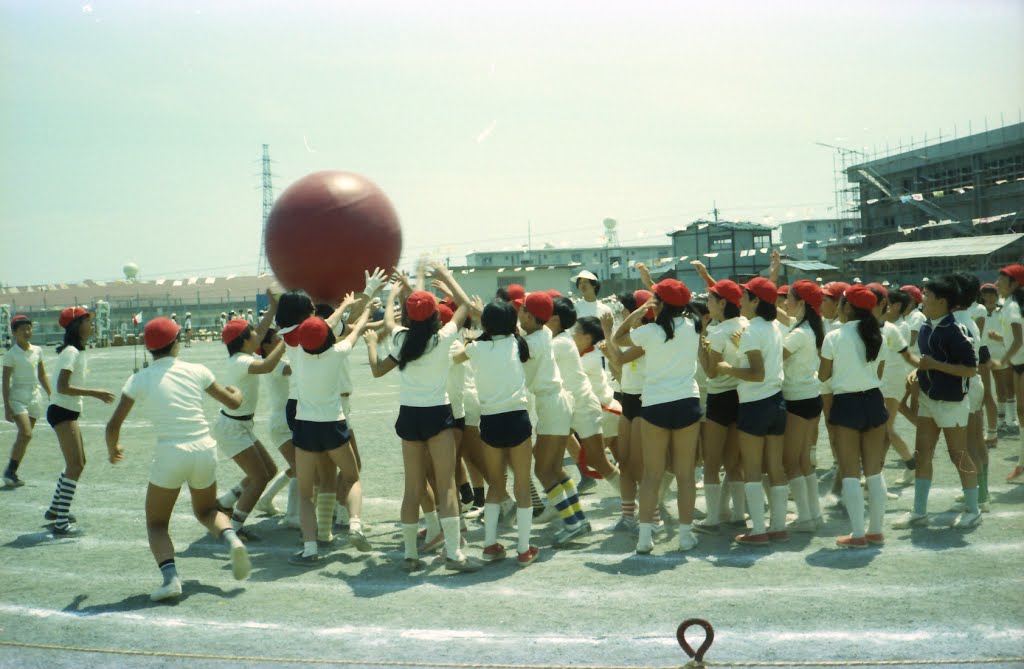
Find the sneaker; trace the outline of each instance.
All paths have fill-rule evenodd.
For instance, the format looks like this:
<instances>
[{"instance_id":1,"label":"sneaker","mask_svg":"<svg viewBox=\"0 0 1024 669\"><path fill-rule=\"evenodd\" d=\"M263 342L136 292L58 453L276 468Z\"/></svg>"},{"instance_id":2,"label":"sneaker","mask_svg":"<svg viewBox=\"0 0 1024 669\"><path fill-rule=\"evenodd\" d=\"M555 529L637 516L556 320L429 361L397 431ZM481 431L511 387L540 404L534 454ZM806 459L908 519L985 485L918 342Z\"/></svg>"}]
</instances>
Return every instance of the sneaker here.
<instances>
[{"instance_id":1,"label":"sneaker","mask_svg":"<svg viewBox=\"0 0 1024 669\"><path fill-rule=\"evenodd\" d=\"M463 512L463 519L470 520L480 518L483 514L483 507L476 506L472 506L469 511Z\"/></svg>"},{"instance_id":2,"label":"sneaker","mask_svg":"<svg viewBox=\"0 0 1024 669\"><path fill-rule=\"evenodd\" d=\"M865 535L865 538L869 544L877 546L881 546L885 544L884 533L871 534L873 533L869 533Z\"/></svg>"},{"instance_id":3,"label":"sneaker","mask_svg":"<svg viewBox=\"0 0 1024 669\"><path fill-rule=\"evenodd\" d=\"M612 529L612 533L635 534L638 530L638 524L635 518L620 517Z\"/></svg>"},{"instance_id":4,"label":"sneaker","mask_svg":"<svg viewBox=\"0 0 1024 669\"><path fill-rule=\"evenodd\" d=\"M961 504L965 501L965 497L963 493L959 493L954 499L954 502L960 504Z\"/></svg>"},{"instance_id":5,"label":"sneaker","mask_svg":"<svg viewBox=\"0 0 1024 669\"><path fill-rule=\"evenodd\" d=\"M232 570L235 580L245 580L251 574L251 562L246 549L242 544L231 548L231 558Z\"/></svg>"},{"instance_id":6,"label":"sneaker","mask_svg":"<svg viewBox=\"0 0 1024 669\"><path fill-rule=\"evenodd\" d=\"M1014 424L1012 425L1008 425L1006 431L1008 436L1018 436L1021 434L1020 425Z\"/></svg>"},{"instance_id":7,"label":"sneaker","mask_svg":"<svg viewBox=\"0 0 1024 669\"><path fill-rule=\"evenodd\" d=\"M666 531L666 523L662 518L658 523L654 523L652 528L652 532L654 536L658 536Z\"/></svg>"},{"instance_id":8,"label":"sneaker","mask_svg":"<svg viewBox=\"0 0 1024 669\"><path fill-rule=\"evenodd\" d=\"M407 573L412 573L424 569L426 565L423 561L417 558L406 558L402 560L401 569Z\"/></svg>"},{"instance_id":9,"label":"sneaker","mask_svg":"<svg viewBox=\"0 0 1024 669\"><path fill-rule=\"evenodd\" d=\"M642 555L646 555L652 553L654 547L653 540L647 542L638 542L636 549L636 553Z\"/></svg>"},{"instance_id":10,"label":"sneaker","mask_svg":"<svg viewBox=\"0 0 1024 669\"><path fill-rule=\"evenodd\" d=\"M317 564L319 560L319 554L305 555L302 550L289 557L288 562L293 565L304 567L311 567Z\"/></svg>"},{"instance_id":11,"label":"sneaker","mask_svg":"<svg viewBox=\"0 0 1024 669\"><path fill-rule=\"evenodd\" d=\"M814 533L819 529L817 523L812 519L807 520L797 520L787 525L787 531L797 533Z\"/></svg>"},{"instance_id":12,"label":"sneaker","mask_svg":"<svg viewBox=\"0 0 1024 669\"><path fill-rule=\"evenodd\" d=\"M760 534L752 534L748 533L735 536L735 541L740 544L756 546L770 546L770 537L767 532Z\"/></svg>"},{"instance_id":13,"label":"sneaker","mask_svg":"<svg viewBox=\"0 0 1024 669\"><path fill-rule=\"evenodd\" d=\"M245 543L257 543L262 541L261 537L248 528L243 527L236 530L236 534L240 540L241 540Z\"/></svg>"},{"instance_id":14,"label":"sneaker","mask_svg":"<svg viewBox=\"0 0 1024 669\"><path fill-rule=\"evenodd\" d=\"M590 491L597 486L597 480L589 477L583 477L577 485L577 493L581 495Z\"/></svg>"},{"instance_id":15,"label":"sneaker","mask_svg":"<svg viewBox=\"0 0 1024 669\"><path fill-rule=\"evenodd\" d=\"M953 524L954 529L967 529L975 527L981 524L982 520L982 516L981 513L972 513L969 511L964 511Z\"/></svg>"},{"instance_id":16,"label":"sneaker","mask_svg":"<svg viewBox=\"0 0 1024 669\"><path fill-rule=\"evenodd\" d=\"M539 555L539 549L535 546L531 545L527 551L518 554L517 559L518 564L520 567L524 567L534 562Z\"/></svg>"},{"instance_id":17,"label":"sneaker","mask_svg":"<svg viewBox=\"0 0 1024 669\"><path fill-rule=\"evenodd\" d=\"M903 472L899 478L895 482L896 486L904 487L913 485L916 477L916 473L914 469L908 469L904 468Z\"/></svg>"},{"instance_id":18,"label":"sneaker","mask_svg":"<svg viewBox=\"0 0 1024 669\"><path fill-rule=\"evenodd\" d=\"M168 583L155 590L150 596L150 600L155 602L178 598L182 593L182 584L179 578L175 577Z\"/></svg>"},{"instance_id":19,"label":"sneaker","mask_svg":"<svg viewBox=\"0 0 1024 669\"><path fill-rule=\"evenodd\" d=\"M895 500L900 498L900 495L891 491L887 490L886 491L886 496L888 500Z\"/></svg>"},{"instance_id":20,"label":"sneaker","mask_svg":"<svg viewBox=\"0 0 1024 669\"><path fill-rule=\"evenodd\" d=\"M372 546L361 529L356 530L350 530L348 537L349 543L355 547L360 552L368 552L372 550Z\"/></svg>"},{"instance_id":21,"label":"sneaker","mask_svg":"<svg viewBox=\"0 0 1024 669\"><path fill-rule=\"evenodd\" d=\"M578 538L591 532L592 528L589 521L582 521L570 526L566 526L556 534L553 545L556 547L561 547L566 545Z\"/></svg>"},{"instance_id":22,"label":"sneaker","mask_svg":"<svg viewBox=\"0 0 1024 669\"><path fill-rule=\"evenodd\" d=\"M318 538L317 541L318 548L322 548L324 549L332 547L335 545L337 537L336 535L332 535L329 539L324 540Z\"/></svg>"},{"instance_id":23,"label":"sneaker","mask_svg":"<svg viewBox=\"0 0 1024 669\"><path fill-rule=\"evenodd\" d=\"M836 539L836 543L840 548L855 549L862 549L868 547L868 539L865 537L853 537L851 534L846 536L839 537Z\"/></svg>"},{"instance_id":24,"label":"sneaker","mask_svg":"<svg viewBox=\"0 0 1024 669\"><path fill-rule=\"evenodd\" d=\"M458 560L447 558L445 562L445 566L446 570L455 572L468 573L479 571L483 566L482 562L474 558L465 556Z\"/></svg>"},{"instance_id":25,"label":"sneaker","mask_svg":"<svg viewBox=\"0 0 1024 669\"><path fill-rule=\"evenodd\" d=\"M837 472L837 468L833 466L833 467L821 475L818 479L819 484L829 482L835 479Z\"/></svg>"},{"instance_id":26,"label":"sneaker","mask_svg":"<svg viewBox=\"0 0 1024 669\"><path fill-rule=\"evenodd\" d=\"M85 534L85 532L75 524L72 523L62 528L60 526L54 525L51 531L54 537L79 537Z\"/></svg>"},{"instance_id":27,"label":"sneaker","mask_svg":"<svg viewBox=\"0 0 1024 669\"><path fill-rule=\"evenodd\" d=\"M439 532L436 536L427 541L423 542L421 550L425 553L430 553L443 546L445 538L443 532Z\"/></svg>"},{"instance_id":28,"label":"sneaker","mask_svg":"<svg viewBox=\"0 0 1024 669\"><path fill-rule=\"evenodd\" d=\"M217 511L226 515L230 518L233 512L233 507L226 507L218 500L216 503L216 507Z\"/></svg>"},{"instance_id":29,"label":"sneaker","mask_svg":"<svg viewBox=\"0 0 1024 669\"><path fill-rule=\"evenodd\" d=\"M18 477L16 473L8 472L4 472L3 479L7 487L21 487L25 485L24 481Z\"/></svg>"},{"instance_id":30,"label":"sneaker","mask_svg":"<svg viewBox=\"0 0 1024 669\"><path fill-rule=\"evenodd\" d=\"M768 534L770 541L776 542L785 543L789 541L789 536L787 530L779 530L777 531L769 531Z\"/></svg>"},{"instance_id":31,"label":"sneaker","mask_svg":"<svg viewBox=\"0 0 1024 669\"><path fill-rule=\"evenodd\" d=\"M1006 479L1007 482L1015 481L1023 475L1024 475L1024 466L1018 466L1020 465L1014 467L1013 471L1011 473Z\"/></svg>"},{"instance_id":32,"label":"sneaker","mask_svg":"<svg viewBox=\"0 0 1024 669\"><path fill-rule=\"evenodd\" d=\"M665 504L659 504L658 510L662 521L672 521L673 517L668 508Z\"/></svg>"},{"instance_id":33,"label":"sneaker","mask_svg":"<svg viewBox=\"0 0 1024 669\"><path fill-rule=\"evenodd\" d=\"M285 515L282 519L282 524L286 527L294 529L301 529L301 521L299 516L295 515Z\"/></svg>"},{"instance_id":34,"label":"sneaker","mask_svg":"<svg viewBox=\"0 0 1024 669\"><path fill-rule=\"evenodd\" d=\"M906 514L892 523L892 527L895 529L906 529L916 527L928 527L928 514L918 515L911 512Z\"/></svg>"},{"instance_id":35,"label":"sneaker","mask_svg":"<svg viewBox=\"0 0 1024 669\"><path fill-rule=\"evenodd\" d=\"M56 521L58 517L57 513L51 510L47 510L44 514L44 519L48 521L52 522ZM74 514L68 513L68 523L74 523L78 521Z\"/></svg>"},{"instance_id":36,"label":"sneaker","mask_svg":"<svg viewBox=\"0 0 1024 669\"><path fill-rule=\"evenodd\" d=\"M483 549L481 559L485 562L495 562L504 559L506 555L505 547L499 543L495 543Z\"/></svg>"},{"instance_id":37,"label":"sneaker","mask_svg":"<svg viewBox=\"0 0 1024 669\"><path fill-rule=\"evenodd\" d=\"M256 512L266 516L275 516L280 515L284 512L274 504L273 500L269 500L265 502L261 501L256 504L253 510Z\"/></svg>"},{"instance_id":38,"label":"sneaker","mask_svg":"<svg viewBox=\"0 0 1024 669\"><path fill-rule=\"evenodd\" d=\"M982 513L989 513L991 509L990 503L986 501L987 502L979 502L979 508Z\"/></svg>"},{"instance_id":39,"label":"sneaker","mask_svg":"<svg viewBox=\"0 0 1024 669\"><path fill-rule=\"evenodd\" d=\"M678 550L682 552L688 551L694 548L698 545L698 537L692 532L680 533L679 540Z\"/></svg>"},{"instance_id":40,"label":"sneaker","mask_svg":"<svg viewBox=\"0 0 1024 669\"><path fill-rule=\"evenodd\" d=\"M693 523L692 528L693 532L710 535L718 535L721 525L716 523L709 523L705 521L703 522L697 522Z\"/></svg>"},{"instance_id":41,"label":"sneaker","mask_svg":"<svg viewBox=\"0 0 1024 669\"><path fill-rule=\"evenodd\" d=\"M534 523L541 525L548 524L560 518L560 514L557 508L553 506L546 506L540 514L535 516Z\"/></svg>"}]
</instances>

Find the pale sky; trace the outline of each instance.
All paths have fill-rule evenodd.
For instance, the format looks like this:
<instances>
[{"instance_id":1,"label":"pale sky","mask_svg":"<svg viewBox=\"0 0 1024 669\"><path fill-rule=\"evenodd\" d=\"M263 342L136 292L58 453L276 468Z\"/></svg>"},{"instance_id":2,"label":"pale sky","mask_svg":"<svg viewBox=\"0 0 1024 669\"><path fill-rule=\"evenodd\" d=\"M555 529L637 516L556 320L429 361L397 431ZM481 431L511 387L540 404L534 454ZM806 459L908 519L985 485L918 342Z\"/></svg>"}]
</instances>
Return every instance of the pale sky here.
<instances>
[{"instance_id":1,"label":"pale sky","mask_svg":"<svg viewBox=\"0 0 1024 669\"><path fill-rule=\"evenodd\" d=\"M255 273L261 238L260 148L268 143L278 188L316 169L345 169L370 176L390 196L402 219L406 260L424 253L457 259L470 250L514 248L527 242L527 222L532 223L533 243L596 244L605 216L619 219L621 241L659 243L666 231L708 214L715 201L725 218L762 222L833 216L833 153L815 142L870 149L930 137L1018 122L1024 102L1024 3L1019 0L806 2L536 1L299 2L167 0L0 0L0 282L12 285L119 278L125 261L138 262L144 278Z\"/></svg>"}]
</instances>

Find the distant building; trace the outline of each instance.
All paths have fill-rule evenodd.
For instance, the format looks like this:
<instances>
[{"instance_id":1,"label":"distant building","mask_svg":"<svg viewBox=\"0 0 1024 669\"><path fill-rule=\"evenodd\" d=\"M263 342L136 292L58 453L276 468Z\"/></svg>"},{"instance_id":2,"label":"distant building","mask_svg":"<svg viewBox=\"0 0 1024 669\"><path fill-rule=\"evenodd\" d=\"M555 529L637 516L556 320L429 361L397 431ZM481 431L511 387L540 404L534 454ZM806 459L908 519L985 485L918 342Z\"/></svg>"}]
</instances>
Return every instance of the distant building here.
<instances>
[{"instance_id":1,"label":"distant building","mask_svg":"<svg viewBox=\"0 0 1024 669\"><path fill-rule=\"evenodd\" d=\"M771 239L772 227L747 222L707 221L699 220L671 233L674 276L685 283L692 290L704 292L704 284L690 263L698 259L706 266L713 277L719 279L745 280L760 275L768 268L773 247Z\"/></svg>"},{"instance_id":2,"label":"distant building","mask_svg":"<svg viewBox=\"0 0 1024 669\"><path fill-rule=\"evenodd\" d=\"M983 281L994 281L1000 268L1012 263L1020 262L1024 255L1024 233L1008 233L1006 234L897 243L859 258L857 262L861 269L861 274L872 279L884 278L900 284L920 284L922 279L962 271L977 275Z\"/></svg>"},{"instance_id":3,"label":"distant building","mask_svg":"<svg viewBox=\"0 0 1024 669\"><path fill-rule=\"evenodd\" d=\"M499 288L505 288L512 283L522 285L527 292L555 289L568 297L572 292L578 295L570 279L582 268L582 266L556 265L513 267L451 266L450 271L468 295L479 295L485 303L491 300ZM602 296L607 296L609 292L602 289Z\"/></svg>"},{"instance_id":4,"label":"distant building","mask_svg":"<svg viewBox=\"0 0 1024 669\"><path fill-rule=\"evenodd\" d=\"M794 259L801 260L827 262L827 252L831 245L849 243L860 244L862 240L859 234L861 222L857 219L809 219L782 223L778 226L780 251Z\"/></svg>"}]
</instances>

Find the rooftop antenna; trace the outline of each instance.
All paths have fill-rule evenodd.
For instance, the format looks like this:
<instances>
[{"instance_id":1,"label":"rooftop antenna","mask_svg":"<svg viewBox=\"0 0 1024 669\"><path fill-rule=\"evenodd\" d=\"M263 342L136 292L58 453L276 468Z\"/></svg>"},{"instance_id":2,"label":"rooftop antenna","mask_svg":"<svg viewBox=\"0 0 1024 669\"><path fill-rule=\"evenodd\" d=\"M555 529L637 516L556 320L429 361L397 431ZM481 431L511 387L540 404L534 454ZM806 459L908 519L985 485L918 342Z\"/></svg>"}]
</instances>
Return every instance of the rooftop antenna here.
<instances>
[{"instance_id":1,"label":"rooftop antenna","mask_svg":"<svg viewBox=\"0 0 1024 669\"><path fill-rule=\"evenodd\" d=\"M263 231L259 253L257 276L268 273L268 263L265 242L267 221L272 208L274 200L270 157L268 144L262 144L262 201Z\"/></svg>"}]
</instances>

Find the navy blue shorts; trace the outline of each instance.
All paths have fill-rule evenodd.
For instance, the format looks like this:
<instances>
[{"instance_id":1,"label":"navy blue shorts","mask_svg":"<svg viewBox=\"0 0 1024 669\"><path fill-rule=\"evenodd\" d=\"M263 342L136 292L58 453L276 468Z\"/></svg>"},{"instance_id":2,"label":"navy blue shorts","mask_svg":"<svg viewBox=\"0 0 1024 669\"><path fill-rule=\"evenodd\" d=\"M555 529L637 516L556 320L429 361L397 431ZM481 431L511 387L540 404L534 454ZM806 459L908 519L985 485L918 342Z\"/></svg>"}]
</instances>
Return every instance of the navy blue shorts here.
<instances>
[{"instance_id":1,"label":"navy blue shorts","mask_svg":"<svg viewBox=\"0 0 1024 669\"><path fill-rule=\"evenodd\" d=\"M401 405L395 425L396 434L404 441L425 442L447 429L452 429L456 427L456 422L453 416L450 404L427 407L416 407Z\"/></svg>"},{"instance_id":2,"label":"navy blue shorts","mask_svg":"<svg viewBox=\"0 0 1024 669\"><path fill-rule=\"evenodd\" d=\"M685 398L679 400L651 405L642 407L641 414L642 418L656 427L672 430L685 428L699 421L702 415L699 398Z\"/></svg>"},{"instance_id":3,"label":"navy blue shorts","mask_svg":"<svg viewBox=\"0 0 1024 669\"><path fill-rule=\"evenodd\" d=\"M1024 374L1024 364L1017 365L1013 364L1011 364L1011 366L1013 370L1016 374Z\"/></svg>"},{"instance_id":4,"label":"navy blue shorts","mask_svg":"<svg viewBox=\"0 0 1024 669\"><path fill-rule=\"evenodd\" d=\"M735 389L717 393L708 393L706 401L706 416L708 420L724 426L729 426L737 422L739 403L737 391Z\"/></svg>"},{"instance_id":5,"label":"navy blue shorts","mask_svg":"<svg viewBox=\"0 0 1024 669\"><path fill-rule=\"evenodd\" d=\"M829 422L836 426L847 428L861 432L873 429L885 424L889 415L885 407L884 399L879 389L872 389L863 392L843 393L834 394L832 406L829 415Z\"/></svg>"},{"instance_id":6,"label":"navy blue shorts","mask_svg":"<svg viewBox=\"0 0 1024 669\"><path fill-rule=\"evenodd\" d=\"M457 429L461 431L465 429L466 425L466 421L465 416L461 418L454 418L454 425L455 429Z\"/></svg>"},{"instance_id":7,"label":"navy blue shorts","mask_svg":"<svg viewBox=\"0 0 1024 669\"><path fill-rule=\"evenodd\" d=\"M757 437L774 436L781 436L785 433L786 419L786 404L780 391L774 395L764 399L751 402L743 402L738 405L737 430Z\"/></svg>"},{"instance_id":8,"label":"navy blue shorts","mask_svg":"<svg viewBox=\"0 0 1024 669\"><path fill-rule=\"evenodd\" d=\"M621 393L619 399L622 411L621 415L631 421L642 415L642 402L641 395L637 394Z\"/></svg>"},{"instance_id":9,"label":"navy blue shorts","mask_svg":"<svg viewBox=\"0 0 1024 669\"><path fill-rule=\"evenodd\" d=\"M821 415L823 410L823 404L820 394L818 397L802 400L786 400L785 407L787 412L804 419L809 420L815 419Z\"/></svg>"},{"instance_id":10,"label":"navy blue shorts","mask_svg":"<svg viewBox=\"0 0 1024 669\"><path fill-rule=\"evenodd\" d=\"M989 350L987 346L981 346L979 352L979 356L978 360L979 364L985 364L991 361L991 355Z\"/></svg>"},{"instance_id":11,"label":"navy blue shorts","mask_svg":"<svg viewBox=\"0 0 1024 669\"><path fill-rule=\"evenodd\" d=\"M285 406L285 412L287 425L290 430L295 431L297 404L297 399L288 399Z\"/></svg>"},{"instance_id":12,"label":"navy blue shorts","mask_svg":"<svg viewBox=\"0 0 1024 669\"><path fill-rule=\"evenodd\" d=\"M504 413L485 415L481 415L480 429L481 439L485 444L495 448L512 448L530 439L532 435L532 425L530 421L528 410L518 410Z\"/></svg>"},{"instance_id":13,"label":"navy blue shorts","mask_svg":"<svg viewBox=\"0 0 1024 669\"><path fill-rule=\"evenodd\" d=\"M329 422L318 422L296 419L293 434L293 443L295 447L308 452L327 452L343 446L351 440L351 433L345 421Z\"/></svg>"},{"instance_id":14,"label":"navy blue shorts","mask_svg":"<svg viewBox=\"0 0 1024 669\"><path fill-rule=\"evenodd\" d=\"M65 422L78 420L80 416L80 412L73 411L57 405L53 404L48 406L46 416L47 421L51 427L55 427L61 423Z\"/></svg>"}]
</instances>

